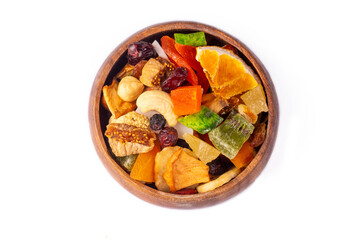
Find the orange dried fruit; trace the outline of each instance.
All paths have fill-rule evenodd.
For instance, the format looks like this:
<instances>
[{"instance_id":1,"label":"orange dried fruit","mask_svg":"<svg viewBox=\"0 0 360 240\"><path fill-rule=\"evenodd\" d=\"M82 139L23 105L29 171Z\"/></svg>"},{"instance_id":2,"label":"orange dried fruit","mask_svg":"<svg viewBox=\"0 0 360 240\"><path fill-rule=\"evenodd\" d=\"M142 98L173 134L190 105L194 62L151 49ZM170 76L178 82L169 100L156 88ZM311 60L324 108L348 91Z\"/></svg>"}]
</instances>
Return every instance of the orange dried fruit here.
<instances>
[{"instance_id":1,"label":"orange dried fruit","mask_svg":"<svg viewBox=\"0 0 360 240\"><path fill-rule=\"evenodd\" d=\"M259 79L252 69L238 56L231 51L220 47L212 46L205 46L203 47L198 47L196 58L200 63L209 80L209 82L215 94L225 99L229 99L233 96L237 95L254 88L258 85Z\"/></svg>"},{"instance_id":2,"label":"orange dried fruit","mask_svg":"<svg viewBox=\"0 0 360 240\"><path fill-rule=\"evenodd\" d=\"M210 181L209 172L209 167L201 161L184 151L182 151L178 158L173 164L173 176L174 186L176 190L179 190L196 184L208 182Z\"/></svg>"},{"instance_id":3,"label":"orange dried fruit","mask_svg":"<svg viewBox=\"0 0 360 240\"><path fill-rule=\"evenodd\" d=\"M235 167L239 169L247 166L255 156L254 152L254 148L252 147L248 141L246 141L241 148L237 154L233 159L230 159L230 160L235 166Z\"/></svg>"},{"instance_id":4,"label":"orange dried fruit","mask_svg":"<svg viewBox=\"0 0 360 240\"><path fill-rule=\"evenodd\" d=\"M137 158L135 163L130 173L130 177L137 180L150 183L154 182L154 167L156 154L160 151L159 150L155 145L154 148L150 151L146 153L140 153Z\"/></svg>"},{"instance_id":5,"label":"orange dried fruit","mask_svg":"<svg viewBox=\"0 0 360 240\"><path fill-rule=\"evenodd\" d=\"M135 110L136 106L135 102L127 102L120 98L120 97L117 92L119 83L115 78L112 82L112 84L108 86L106 84L103 88L103 93L104 101L103 106L106 106L115 118L116 119L125 114L129 112Z\"/></svg>"},{"instance_id":6,"label":"orange dried fruit","mask_svg":"<svg viewBox=\"0 0 360 240\"><path fill-rule=\"evenodd\" d=\"M166 166L168 161L170 158L180 147L176 146L172 147L166 147L156 154L155 160L155 164L154 169L155 185L158 190L166 192L170 192L170 189L165 180L163 176L166 170ZM160 144L156 145L160 150Z\"/></svg>"},{"instance_id":7,"label":"orange dried fruit","mask_svg":"<svg viewBox=\"0 0 360 240\"><path fill-rule=\"evenodd\" d=\"M170 95L174 107L173 109L175 114L179 116L184 115L192 114L198 112L201 108L202 90L200 85L195 85L197 86L187 86L179 87L176 89L172 90Z\"/></svg>"},{"instance_id":8,"label":"orange dried fruit","mask_svg":"<svg viewBox=\"0 0 360 240\"><path fill-rule=\"evenodd\" d=\"M173 169L173 165L174 163L179 157L182 152L182 148L179 148L178 150L174 152L174 153L168 160L166 165L166 169L164 174L163 177L165 180L170 189L170 191L175 192L176 190L174 180Z\"/></svg>"}]
</instances>

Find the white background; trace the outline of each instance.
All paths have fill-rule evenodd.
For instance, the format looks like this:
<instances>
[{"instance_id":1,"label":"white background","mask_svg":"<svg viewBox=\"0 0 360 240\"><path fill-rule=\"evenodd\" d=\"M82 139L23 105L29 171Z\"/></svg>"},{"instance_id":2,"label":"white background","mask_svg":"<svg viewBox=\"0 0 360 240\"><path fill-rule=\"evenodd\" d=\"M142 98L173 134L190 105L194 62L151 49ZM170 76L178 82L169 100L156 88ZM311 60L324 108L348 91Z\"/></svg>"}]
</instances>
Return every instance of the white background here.
<instances>
[{"instance_id":1,"label":"white background","mask_svg":"<svg viewBox=\"0 0 360 240\"><path fill-rule=\"evenodd\" d=\"M359 97L360 13L355 1L209 1L136 1L1 1L0 6L0 141L0 239L150 239L251 239L360 239L360 216ZM235 36L243 42L259 57L270 73L278 94L281 115L277 142L271 158L265 169L252 185L234 198L216 206L194 210L176 210L155 206L141 200L127 192L106 171L95 152L90 136L87 113L89 94L95 75L108 54L131 34L150 25L171 20L192 20L215 26Z\"/></svg>"}]
</instances>

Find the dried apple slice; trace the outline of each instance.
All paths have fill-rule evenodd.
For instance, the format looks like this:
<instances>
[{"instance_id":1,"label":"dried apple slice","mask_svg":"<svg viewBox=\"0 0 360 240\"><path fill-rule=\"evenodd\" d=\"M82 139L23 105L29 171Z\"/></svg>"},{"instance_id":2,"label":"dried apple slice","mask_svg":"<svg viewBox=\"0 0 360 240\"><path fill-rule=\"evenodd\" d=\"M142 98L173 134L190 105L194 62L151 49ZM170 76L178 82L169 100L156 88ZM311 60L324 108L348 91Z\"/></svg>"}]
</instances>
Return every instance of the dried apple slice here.
<instances>
[{"instance_id":1,"label":"dried apple slice","mask_svg":"<svg viewBox=\"0 0 360 240\"><path fill-rule=\"evenodd\" d=\"M168 192L170 192L170 189L165 180L163 176L163 173L164 175L166 169L166 165L169 159L180 147L176 146L174 147L167 147L158 152L155 158L154 174L155 184L156 188L161 191Z\"/></svg>"},{"instance_id":2,"label":"dried apple slice","mask_svg":"<svg viewBox=\"0 0 360 240\"><path fill-rule=\"evenodd\" d=\"M221 175L217 178L216 179L204 184L200 185L196 188L199 193L202 193L210 191L215 189L223 185L228 182L235 177L242 171L240 170L235 167Z\"/></svg>"},{"instance_id":3,"label":"dried apple slice","mask_svg":"<svg viewBox=\"0 0 360 240\"><path fill-rule=\"evenodd\" d=\"M117 92L118 87L119 83L116 79L114 79L111 84L112 85L108 86L107 85L103 87L103 94L106 105L115 118L116 119L125 114L129 112L135 110L136 106L135 102L127 102L121 99Z\"/></svg>"},{"instance_id":4,"label":"dried apple slice","mask_svg":"<svg viewBox=\"0 0 360 240\"><path fill-rule=\"evenodd\" d=\"M183 150L177 160L173 164L173 176L174 186L176 190L179 190L193 185L210 181L209 172L209 167L205 164L196 158L195 158Z\"/></svg>"},{"instance_id":5,"label":"dried apple slice","mask_svg":"<svg viewBox=\"0 0 360 240\"><path fill-rule=\"evenodd\" d=\"M164 174L163 175L164 178L171 191L174 192L177 190L179 190L175 188L174 174L173 176L174 163L179 159L179 157L182 152L182 148L179 148L168 160L166 165L166 169Z\"/></svg>"}]
</instances>

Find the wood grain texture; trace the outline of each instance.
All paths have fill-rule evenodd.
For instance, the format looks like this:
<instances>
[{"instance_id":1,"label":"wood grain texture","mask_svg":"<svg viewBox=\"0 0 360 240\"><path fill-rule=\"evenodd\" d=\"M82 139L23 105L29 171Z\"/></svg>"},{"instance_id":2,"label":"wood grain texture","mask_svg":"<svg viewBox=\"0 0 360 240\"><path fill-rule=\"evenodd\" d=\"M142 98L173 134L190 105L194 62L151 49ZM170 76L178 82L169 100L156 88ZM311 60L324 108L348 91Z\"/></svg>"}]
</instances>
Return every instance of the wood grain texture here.
<instances>
[{"instance_id":1,"label":"wood grain texture","mask_svg":"<svg viewBox=\"0 0 360 240\"><path fill-rule=\"evenodd\" d=\"M224 201L239 193L253 183L266 165L271 155L276 139L279 121L279 108L278 101L275 89L269 74L261 62L247 46L234 37L222 31L211 26L195 22L190 22L183 21L179 22L170 22L154 25L135 33L114 49L103 63L98 72L93 83L88 106L90 131L95 148L103 164L112 177L131 193L146 201L163 207L189 209L210 206ZM246 169L230 182L219 188L209 192L205 193L190 195L177 195L158 191L130 178L129 174L124 171L115 161L110 154L103 134L108 118L103 116L105 111L102 108L100 102L102 91L102 87L110 82L115 75L126 63L126 58L125 54L129 44L136 41L145 40L150 41L159 40L162 35L171 35L176 32L190 32L193 31L204 31L209 37L208 41L209 45L214 44L228 44L232 45L239 50L241 56L255 71L259 76L262 82L267 98L269 110L268 117L267 136L256 156Z\"/></svg>"}]
</instances>

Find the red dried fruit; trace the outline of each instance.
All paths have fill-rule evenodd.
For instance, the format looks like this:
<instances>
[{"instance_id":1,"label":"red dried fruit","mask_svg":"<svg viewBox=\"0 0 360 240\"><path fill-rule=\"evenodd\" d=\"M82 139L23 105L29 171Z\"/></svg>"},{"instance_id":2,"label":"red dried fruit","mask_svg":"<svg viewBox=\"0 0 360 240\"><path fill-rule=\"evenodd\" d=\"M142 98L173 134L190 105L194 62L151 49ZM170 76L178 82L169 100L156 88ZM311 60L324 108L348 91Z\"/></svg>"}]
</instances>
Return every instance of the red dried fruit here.
<instances>
[{"instance_id":1,"label":"red dried fruit","mask_svg":"<svg viewBox=\"0 0 360 240\"><path fill-rule=\"evenodd\" d=\"M152 44L144 41L138 41L140 42L135 42L129 45L128 50L127 56L129 64L134 65L135 65L142 60L147 60L152 57L156 57L158 55L157 54Z\"/></svg>"},{"instance_id":2,"label":"red dried fruit","mask_svg":"<svg viewBox=\"0 0 360 240\"><path fill-rule=\"evenodd\" d=\"M170 93L170 91L175 89L182 85L186 80L188 73L187 69L183 67L177 67L175 70L170 73L169 77L164 80L161 84L161 87L163 91Z\"/></svg>"},{"instance_id":3,"label":"red dried fruit","mask_svg":"<svg viewBox=\"0 0 360 240\"><path fill-rule=\"evenodd\" d=\"M186 195L195 194L197 193L196 189L185 189L187 188L179 190L173 193L176 193L174 194Z\"/></svg>"},{"instance_id":4,"label":"red dried fruit","mask_svg":"<svg viewBox=\"0 0 360 240\"><path fill-rule=\"evenodd\" d=\"M159 139L161 147L164 148L170 146L174 146L176 143L178 139L178 134L176 129L172 127L165 127L164 129L159 132Z\"/></svg>"}]
</instances>

